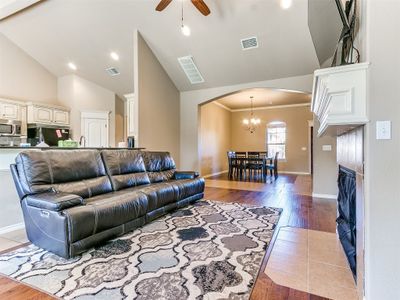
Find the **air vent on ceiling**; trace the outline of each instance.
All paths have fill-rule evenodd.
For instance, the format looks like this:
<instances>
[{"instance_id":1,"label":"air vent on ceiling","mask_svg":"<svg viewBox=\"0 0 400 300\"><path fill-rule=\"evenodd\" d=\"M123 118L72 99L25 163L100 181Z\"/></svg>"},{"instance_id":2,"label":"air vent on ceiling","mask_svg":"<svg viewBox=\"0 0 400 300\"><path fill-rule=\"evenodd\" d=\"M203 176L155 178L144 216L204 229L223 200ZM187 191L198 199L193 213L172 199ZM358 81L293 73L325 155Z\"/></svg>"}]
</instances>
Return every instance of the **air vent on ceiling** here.
<instances>
[{"instance_id":1,"label":"air vent on ceiling","mask_svg":"<svg viewBox=\"0 0 400 300\"><path fill-rule=\"evenodd\" d=\"M191 84L195 84L202 83L205 81L198 69L196 65L192 56L187 56L183 57L179 57L178 60L183 70L191 83Z\"/></svg>"},{"instance_id":2,"label":"air vent on ceiling","mask_svg":"<svg viewBox=\"0 0 400 300\"><path fill-rule=\"evenodd\" d=\"M120 74L119 70L113 67L109 67L111 68L107 68L106 71L110 76L115 76L120 75Z\"/></svg>"},{"instance_id":3,"label":"air vent on ceiling","mask_svg":"<svg viewBox=\"0 0 400 300\"><path fill-rule=\"evenodd\" d=\"M257 37L249 37L251 38L246 38L241 40L241 45L243 50L247 50L251 49L258 48L258 42Z\"/></svg>"}]
</instances>

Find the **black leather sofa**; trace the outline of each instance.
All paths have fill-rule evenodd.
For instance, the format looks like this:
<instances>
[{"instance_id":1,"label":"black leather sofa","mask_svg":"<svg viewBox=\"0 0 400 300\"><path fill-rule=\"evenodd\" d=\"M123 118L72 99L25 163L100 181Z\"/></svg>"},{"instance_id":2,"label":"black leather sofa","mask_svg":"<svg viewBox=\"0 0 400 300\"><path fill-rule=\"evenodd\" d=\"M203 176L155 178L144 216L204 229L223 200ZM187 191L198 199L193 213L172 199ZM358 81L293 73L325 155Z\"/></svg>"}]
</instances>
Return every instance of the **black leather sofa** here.
<instances>
[{"instance_id":1,"label":"black leather sofa","mask_svg":"<svg viewBox=\"0 0 400 300\"><path fill-rule=\"evenodd\" d=\"M182 207L203 197L204 187L204 178L199 178L197 172L176 172L174 160L168 152L154 152L127 150L28 150L20 153L16 159L16 163L10 166L21 202L28 239L34 244L65 258L73 257L100 243L123 234L147 223L172 210Z\"/></svg>"}]
</instances>

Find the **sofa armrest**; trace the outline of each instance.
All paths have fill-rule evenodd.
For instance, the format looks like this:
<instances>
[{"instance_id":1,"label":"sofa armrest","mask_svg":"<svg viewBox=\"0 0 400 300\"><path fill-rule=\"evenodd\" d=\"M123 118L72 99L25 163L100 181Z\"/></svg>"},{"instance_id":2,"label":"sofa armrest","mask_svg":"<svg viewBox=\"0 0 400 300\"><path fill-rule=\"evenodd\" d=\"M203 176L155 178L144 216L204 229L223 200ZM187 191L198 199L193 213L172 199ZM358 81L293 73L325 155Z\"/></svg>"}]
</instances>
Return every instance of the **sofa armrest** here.
<instances>
[{"instance_id":1,"label":"sofa armrest","mask_svg":"<svg viewBox=\"0 0 400 300\"><path fill-rule=\"evenodd\" d=\"M64 193L60 193L52 191L53 192L48 192L26 196L25 200L28 206L54 211L61 211L65 209L79 205L84 204L83 198L77 195L73 194Z\"/></svg>"},{"instance_id":2,"label":"sofa armrest","mask_svg":"<svg viewBox=\"0 0 400 300\"><path fill-rule=\"evenodd\" d=\"M174 179L178 180L185 179L194 179L200 176L198 172L190 171L175 171L173 178Z\"/></svg>"}]
</instances>

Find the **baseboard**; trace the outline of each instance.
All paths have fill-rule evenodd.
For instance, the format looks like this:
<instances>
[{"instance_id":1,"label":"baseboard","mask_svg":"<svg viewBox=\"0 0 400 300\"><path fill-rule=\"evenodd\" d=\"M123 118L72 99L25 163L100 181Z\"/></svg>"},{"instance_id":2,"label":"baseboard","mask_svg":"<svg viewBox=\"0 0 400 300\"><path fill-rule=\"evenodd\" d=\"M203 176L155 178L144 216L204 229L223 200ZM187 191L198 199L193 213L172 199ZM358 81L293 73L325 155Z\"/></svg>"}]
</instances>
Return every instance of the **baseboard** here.
<instances>
[{"instance_id":1,"label":"baseboard","mask_svg":"<svg viewBox=\"0 0 400 300\"><path fill-rule=\"evenodd\" d=\"M0 228L0 235L3 234L11 232L16 230L23 229L25 227L24 223L18 223L16 224L15 224L7 226Z\"/></svg>"},{"instance_id":2,"label":"baseboard","mask_svg":"<svg viewBox=\"0 0 400 300\"><path fill-rule=\"evenodd\" d=\"M228 170L226 170L219 172L215 173L202 176L203 178L207 178L219 175L226 173L228 173Z\"/></svg>"},{"instance_id":3,"label":"baseboard","mask_svg":"<svg viewBox=\"0 0 400 300\"><path fill-rule=\"evenodd\" d=\"M304 172L290 171L279 171L278 169L278 175L279 173L283 174L296 175L310 175L312 174L308 172Z\"/></svg>"},{"instance_id":4,"label":"baseboard","mask_svg":"<svg viewBox=\"0 0 400 300\"><path fill-rule=\"evenodd\" d=\"M312 196L313 197L318 198L333 199L337 199L337 195L329 194L324 194L314 193L313 191Z\"/></svg>"}]
</instances>

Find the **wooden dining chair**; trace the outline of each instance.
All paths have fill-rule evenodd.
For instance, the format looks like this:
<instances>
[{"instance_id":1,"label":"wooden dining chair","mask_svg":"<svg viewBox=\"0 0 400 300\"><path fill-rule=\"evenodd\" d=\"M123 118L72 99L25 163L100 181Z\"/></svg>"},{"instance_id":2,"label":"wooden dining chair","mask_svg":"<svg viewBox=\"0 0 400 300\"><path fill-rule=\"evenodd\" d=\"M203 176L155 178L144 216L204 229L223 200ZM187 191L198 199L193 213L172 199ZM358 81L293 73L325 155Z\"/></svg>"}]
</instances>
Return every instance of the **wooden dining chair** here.
<instances>
[{"instance_id":1,"label":"wooden dining chair","mask_svg":"<svg viewBox=\"0 0 400 300\"><path fill-rule=\"evenodd\" d=\"M245 152L235 152L235 158L242 158L239 160L235 159L236 165L236 176L241 179L246 175L246 162L242 159L247 158L247 153Z\"/></svg>"},{"instance_id":2,"label":"wooden dining chair","mask_svg":"<svg viewBox=\"0 0 400 300\"><path fill-rule=\"evenodd\" d=\"M249 172L249 177L250 179L254 179L256 174L259 175L260 172L260 176L263 168L263 162L261 161L250 161L252 160L248 161L246 165L246 168ZM260 158L260 152L247 152L247 157L250 158Z\"/></svg>"},{"instance_id":3,"label":"wooden dining chair","mask_svg":"<svg viewBox=\"0 0 400 300\"><path fill-rule=\"evenodd\" d=\"M232 178L234 172L236 167L235 154L235 152L233 151L229 151L227 152L228 164L228 177L231 178Z\"/></svg>"},{"instance_id":4,"label":"wooden dining chair","mask_svg":"<svg viewBox=\"0 0 400 300\"><path fill-rule=\"evenodd\" d=\"M262 152L258 152L260 157L267 157L268 153L269 152L263 151Z\"/></svg>"},{"instance_id":5,"label":"wooden dining chair","mask_svg":"<svg viewBox=\"0 0 400 300\"><path fill-rule=\"evenodd\" d=\"M276 180L278 176L278 158L279 152L276 152L274 158L273 162L272 164L268 164L266 165L266 169L267 173L269 169L270 172L270 176L272 177L273 175L275 180Z\"/></svg>"}]
</instances>

